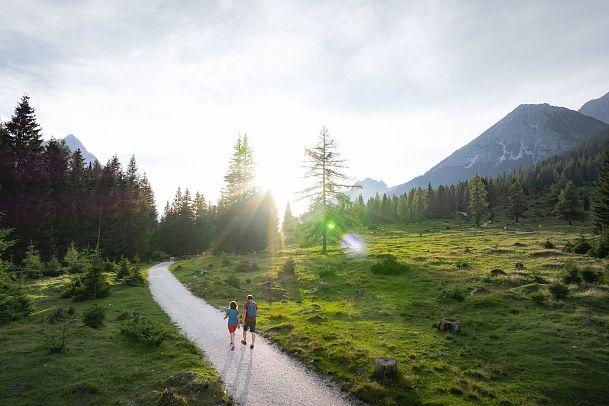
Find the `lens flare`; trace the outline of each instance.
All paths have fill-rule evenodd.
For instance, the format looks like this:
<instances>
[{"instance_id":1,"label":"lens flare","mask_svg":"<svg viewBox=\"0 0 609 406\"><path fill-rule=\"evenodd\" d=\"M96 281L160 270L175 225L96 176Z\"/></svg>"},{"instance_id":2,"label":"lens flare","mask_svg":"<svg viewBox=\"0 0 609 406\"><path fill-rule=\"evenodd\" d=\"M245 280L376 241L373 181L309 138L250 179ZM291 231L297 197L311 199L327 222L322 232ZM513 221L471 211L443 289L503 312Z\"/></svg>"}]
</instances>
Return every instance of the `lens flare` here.
<instances>
[{"instance_id":1,"label":"lens flare","mask_svg":"<svg viewBox=\"0 0 609 406\"><path fill-rule=\"evenodd\" d=\"M362 256L366 255L367 249L367 245L365 241L358 235L353 233L345 234L341 239L341 245L344 251L349 255L358 256Z\"/></svg>"},{"instance_id":2,"label":"lens flare","mask_svg":"<svg viewBox=\"0 0 609 406\"><path fill-rule=\"evenodd\" d=\"M327 223L327 228L330 230L334 230L336 228L336 224L333 222L331 221Z\"/></svg>"}]
</instances>

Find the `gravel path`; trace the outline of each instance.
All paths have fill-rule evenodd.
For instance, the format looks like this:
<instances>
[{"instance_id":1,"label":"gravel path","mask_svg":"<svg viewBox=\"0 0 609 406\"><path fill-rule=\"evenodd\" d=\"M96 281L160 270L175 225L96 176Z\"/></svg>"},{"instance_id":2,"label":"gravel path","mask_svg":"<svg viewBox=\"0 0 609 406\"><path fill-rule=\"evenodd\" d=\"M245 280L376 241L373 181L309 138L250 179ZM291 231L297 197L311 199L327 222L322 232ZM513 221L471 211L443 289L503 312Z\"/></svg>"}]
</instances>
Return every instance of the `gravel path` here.
<instances>
[{"instance_id":1,"label":"gravel path","mask_svg":"<svg viewBox=\"0 0 609 406\"><path fill-rule=\"evenodd\" d=\"M192 294L168 269L170 262L166 262L151 267L148 276L151 291L154 298L190 340L194 342L201 348L220 374L225 386L238 405L269 405L347 405L351 403L346 395L335 386L330 384L295 360L271 345L261 337L257 337L255 349L250 350L249 345L251 337L248 332L248 347L244 346L237 341L235 350L231 351L229 345L230 340L227 327L227 321L223 319L223 313ZM242 330L236 330L236 339L241 336Z\"/></svg>"}]
</instances>

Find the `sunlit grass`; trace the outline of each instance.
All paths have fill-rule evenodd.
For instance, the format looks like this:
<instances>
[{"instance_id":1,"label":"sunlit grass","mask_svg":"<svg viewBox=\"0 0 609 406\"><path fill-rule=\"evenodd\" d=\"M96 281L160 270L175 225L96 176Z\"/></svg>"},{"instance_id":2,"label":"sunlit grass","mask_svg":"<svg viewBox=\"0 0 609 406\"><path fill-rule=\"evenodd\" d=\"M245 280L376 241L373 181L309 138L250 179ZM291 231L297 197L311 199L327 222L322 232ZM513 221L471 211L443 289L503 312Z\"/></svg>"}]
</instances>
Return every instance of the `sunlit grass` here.
<instances>
[{"instance_id":1,"label":"sunlit grass","mask_svg":"<svg viewBox=\"0 0 609 406\"><path fill-rule=\"evenodd\" d=\"M609 351L604 350L609 336L609 305L607 279L604 262L589 257L563 253L560 248L583 233L592 238L586 228L534 223L474 229L463 223L437 222L429 224L400 227L387 227L361 233L368 246L368 257L351 258L335 247L325 256L319 255L319 247L303 249L292 246L276 252L256 255L207 255L195 260L184 262L176 274L192 291L220 307L251 292L260 306L259 325L268 337L312 367L331 377L348 391L373 404L404 404L422 402L453 404L474 401L484 404L574 404L582 401L597 405L609 398ZM570 298L562 302L555 302L548 292L548 284L561 278L563 264L568 259L603 272L605 280L599 285L570 286ZM377 382L373 375L375 356L390 356L397 359L403 382ZM388 252L410 268L396 276L372 274L369 267ZM432 326L442 316L456 317L463 323L463 333L454 335L437 332ZM241 261L256 261L260 269L255 272L236 272L237 266ZM295 275L286 275L281 268L289 257L297 263ZM550 239L556 249L545 249L542 243ZM506 275L491 276L492 269L501 269ZM478 287L484 288L483 294L472 296L471 292ZM516 261L524 264L524 270L515 270ZM538 304L531 298L538 294Z\"/></svg>"}]
</instances>

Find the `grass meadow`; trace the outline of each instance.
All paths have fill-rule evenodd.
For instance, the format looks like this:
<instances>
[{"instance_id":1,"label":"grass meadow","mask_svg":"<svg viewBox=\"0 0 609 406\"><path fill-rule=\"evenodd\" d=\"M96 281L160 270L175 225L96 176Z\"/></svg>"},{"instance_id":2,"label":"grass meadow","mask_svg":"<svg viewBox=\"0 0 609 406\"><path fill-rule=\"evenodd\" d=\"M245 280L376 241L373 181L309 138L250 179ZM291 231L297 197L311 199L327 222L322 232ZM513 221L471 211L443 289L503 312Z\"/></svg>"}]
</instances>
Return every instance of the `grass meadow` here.
<instances>
[{"instance_id":1,"label":"grass meadow","mask_svg":"<svg viewBox=\"0 0 609 406\"><path fill-rule=\"evenodd\" d=\"M243 303L247 294L253 294L259 306L258 326L265 336L312 368L331 378L356 397L371 404L462 404L467 403L509 405L596 405L609 403L609 277L605 262L583 255L566 254L562 248L590 229L579 226L529 223L507 227L491 225L477 230L458 222L437 222L423 225L395 226L363 231L361 235L368 243L367 256L351 257L337 247L326 256L319 255L319 247L306 248L290 247L254 255L206 255L173 265L174 274L193 292L217 306L226 306L231 299ZM572 284L565 300L555 300L548 290L552 283L562 279L569 260L581 269L588 267L602 275L601 282ZM391 356L398 360L399 378L389 381L374 378L374 359L378 356ZM372 273L371 266L385 258L390 253L404 266L393 274ZM454 334L437 331L433 326L443 315L461 320L463 332ZM295 270L283 269L288 259L294 260ZM517 262L523 263L524 269L514 269Z\"/></svg>"},{"instance_id":2,"label":"grass meadow","mask_svg":"<svg viewBox=\"0 0 609 406\"><path fill-rule=\"evenodd\" d=\"M35 298L35 312L26 320L0 326L0 405L106 405L113 404L144 405L157 404L163 400L176 401L183 400L202 405L214 405L230 403L216 372L203 358L197 347L179 334L169 318L153 300L147 286L133 287L115 284L109 297L92 301L75 303L70 299L60 299L60 293L65 290L70 276L37 280L28 286L29 294ZM129 340L120 330L126 322L121 315L135 313L155 322L167 331L168 337L158 346L147 345L141 342ZM61 333L59 325L50 325L44 322L56 306L67 308L72 305L75 311L73 321L67 325L65 347L63 351L54 352L50 349ZM83 311L94 303L106 310L106 319L103 326L97 329L85 326L81 320Z\"/></svg>"}]
</instances>

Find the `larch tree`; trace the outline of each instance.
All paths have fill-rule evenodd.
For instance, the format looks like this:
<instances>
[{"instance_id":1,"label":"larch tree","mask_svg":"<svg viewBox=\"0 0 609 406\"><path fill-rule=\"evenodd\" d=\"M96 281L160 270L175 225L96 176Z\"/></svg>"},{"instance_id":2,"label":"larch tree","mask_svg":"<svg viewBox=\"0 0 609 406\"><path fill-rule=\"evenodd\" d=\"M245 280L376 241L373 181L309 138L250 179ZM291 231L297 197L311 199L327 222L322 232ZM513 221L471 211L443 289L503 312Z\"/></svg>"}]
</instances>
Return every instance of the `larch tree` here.
<instances>
[{"instance_id":1,"label":"larch tree","mask_svg":"<svg viewBox=\"0 0 609 406\"><path fill-rule=\"evenodd\" d=\"M322 253L327 254L328 232L336 227L335 221L342 216L349 216L341 208L349 205L349 199L345 191L359 186L352 184L344 172L347 168L345 160L340 157L335 140L331 138L327 128L322 127L316 146L309 148L305 148L305 157L304 168L306 169L305 178L312 181L312 185L301 192L303 199L311 199L311 209L306 217L313 228L313 234L321 235L322 243ZM313 215L316 211L317 215Z\"/></svg>"}]
</instances>

